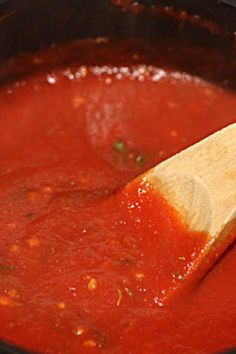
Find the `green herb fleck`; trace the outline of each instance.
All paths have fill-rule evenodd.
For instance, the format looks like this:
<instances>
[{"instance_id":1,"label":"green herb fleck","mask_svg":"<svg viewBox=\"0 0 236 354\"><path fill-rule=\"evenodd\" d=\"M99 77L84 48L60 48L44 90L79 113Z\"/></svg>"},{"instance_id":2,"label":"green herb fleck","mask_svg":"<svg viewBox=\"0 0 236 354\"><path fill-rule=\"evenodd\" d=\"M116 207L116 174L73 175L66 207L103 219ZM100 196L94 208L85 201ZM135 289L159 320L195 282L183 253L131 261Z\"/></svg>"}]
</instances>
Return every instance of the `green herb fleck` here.
<instances>
[{"instance_id":1,"label":"green herb fleck","mask_svg":"<svg viewBox=\"0 0 236 354\"><path fill-rule=\"evenodd\" d=\"M122 141L117 141L114 143L114 147L117 152L122 153L125 151L126 147L124 142Z\"/></svg>"}]
</instances>

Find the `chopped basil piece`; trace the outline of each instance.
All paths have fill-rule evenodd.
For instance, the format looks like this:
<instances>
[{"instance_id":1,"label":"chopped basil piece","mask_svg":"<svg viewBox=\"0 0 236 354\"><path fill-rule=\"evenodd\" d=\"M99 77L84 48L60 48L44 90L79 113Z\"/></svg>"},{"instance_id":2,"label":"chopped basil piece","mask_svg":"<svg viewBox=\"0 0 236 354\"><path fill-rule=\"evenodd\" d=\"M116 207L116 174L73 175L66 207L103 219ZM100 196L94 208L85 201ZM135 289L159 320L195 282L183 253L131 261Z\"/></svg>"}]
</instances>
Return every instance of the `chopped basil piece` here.
<instances>
[{"instance_id":1,"label":"chopped basil piece","mask_svg":"<svg viewBox=\"0 0 236 354\"><path fill-rule=\"evenodd\" d=\"M146 160L146 158L144 154L140 153L134 149L130 148L128 148L125 142L121 140L114 142L113 146L116 152L118 152L121 156L124 162L127 161L133 161L137 166L141 166Z\"/></svg>"},{"instance_id":2,"label":"chopped basil piece","mask_svg":"<svg viewBox=\"0 0 236 354\"><path fill-rule=\"evenodd\" d=\"M118 141L114 143L114 147L117 152L121 153L125 151L125 143L122 141Z\"/></svg>"}]
</instances>

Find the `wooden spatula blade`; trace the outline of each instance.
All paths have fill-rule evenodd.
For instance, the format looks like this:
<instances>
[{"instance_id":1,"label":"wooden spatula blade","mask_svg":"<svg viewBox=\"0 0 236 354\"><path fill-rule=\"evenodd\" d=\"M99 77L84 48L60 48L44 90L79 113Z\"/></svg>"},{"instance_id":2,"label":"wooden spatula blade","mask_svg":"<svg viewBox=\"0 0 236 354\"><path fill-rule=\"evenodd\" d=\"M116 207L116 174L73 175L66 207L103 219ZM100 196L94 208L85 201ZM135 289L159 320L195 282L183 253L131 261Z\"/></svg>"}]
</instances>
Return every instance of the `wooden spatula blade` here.
<instances>
[{"instance_id":1,"label":"wooden spatula blade","mask_svg":"<svg viewBox=\"0 0 236 354\"><path fill-rule=\"evenodd\" d=\"M135 197L133 205L139 204L140 209L138 217L142 219L142 210L143 214L144 231L146 235L145 244L151 241L157 253L152 252L153 263L157 269L154 279L158 300L161 304L173 297L177 290L187 288L206 274L236 237L236 124L232 124L156 166L139 177L125 188L125 194L130 202ZM166 230L160 231L159 218L163 220L162 213L167 212ZM145 230L146 219L155 231ZM131 217L137 217L135 210L129 210ZM153 210L160 205L164 205L163 211ZM170 212L162 202L160 197L170 206ZM156 239L152 233L158 230ZM181 220L179 228L177 219Z\"/></svg>"},{"instance_id":2,"label":"wooden spatula blade","mask_svg":"<svg viewBox=\"0 0 236 354\"><path fill-rule=\"evenodd\" d=\"M165 161L146 173L146 176L158 189L168 201L179 213L192 230L208 232L212 238L217 238L227 224L235 217L236 209L236 124L232 124L207 138Z\"/></svg>"}]
</instances>

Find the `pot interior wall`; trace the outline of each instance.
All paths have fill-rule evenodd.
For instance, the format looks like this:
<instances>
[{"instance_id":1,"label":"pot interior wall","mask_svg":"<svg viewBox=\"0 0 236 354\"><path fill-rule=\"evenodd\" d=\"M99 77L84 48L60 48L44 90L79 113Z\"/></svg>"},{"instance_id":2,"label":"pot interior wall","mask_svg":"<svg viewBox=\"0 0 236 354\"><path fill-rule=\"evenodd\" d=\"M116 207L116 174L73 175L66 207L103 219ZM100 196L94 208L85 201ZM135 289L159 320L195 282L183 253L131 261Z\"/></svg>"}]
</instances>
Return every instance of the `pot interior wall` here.
<instances>
[{"instance_id":1,"label":"pot interior wall","mask_svg":"<svg viewBox=\"0 0 236 354\"><path fill-rule=\"evenodd\" d=\"M0 5L0 13L1 17L0 26L0 59L3 63L6 59L24 52L33 51L54 43L67 42L71 39L100 37L125 38L145 38L154 40L160 38L184 41L191 48L192 44L206 49L219 51L225 56L225 63L221 62L220 69L213 63L211 73L206 73L204 62L211 60L210 56L202 60L203 69L199 60L198 71L193 69L186 59L180 69L190 71L194 74L206 76L206 79L221 82L230 82L228 86L236 87L236 80L233 75L235 71L233 27L236 26L236 9L229 7L214 0L198 1L194 0L186 1L182 0L168 1L140 0L140 4L144 5L144 10L139 12L130 10L125 11L120 5L121 1L114 0L115 7L110 0L88 0L84 1L72 0L37 0L33 2L29 0L1 0ZM172 6L177 11L176 16L166 8L162 10L166 6ZM190 16L181 15L180 11L186 11ZM132 8L132 0L128 2Z\"/></svg>"}]
</instances>

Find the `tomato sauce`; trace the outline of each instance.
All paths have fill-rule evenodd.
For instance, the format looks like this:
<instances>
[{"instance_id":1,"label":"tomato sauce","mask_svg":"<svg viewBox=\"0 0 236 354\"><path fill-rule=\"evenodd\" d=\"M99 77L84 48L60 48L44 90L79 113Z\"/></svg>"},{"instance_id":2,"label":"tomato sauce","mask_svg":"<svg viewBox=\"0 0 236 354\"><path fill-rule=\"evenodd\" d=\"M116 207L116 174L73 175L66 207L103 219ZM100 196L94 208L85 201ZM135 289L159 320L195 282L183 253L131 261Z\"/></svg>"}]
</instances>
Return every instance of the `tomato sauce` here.
<instances>
[{"instance_id":1,"label":"tomato sauce","mask_svg":"<svg viewBox=\"0 0 236 354\"><path fill-rule=\"evenodd\" d=\"M97 65L80 63L45 69L44 62L46 57L55 58L55 49L24 59L41 69L2 86L0 93L0 282L0 338L36 352L68 354L85 353L107 353L111 354L130 353L144 354L171 353L215 353L236 346L236 279L233 274L236 266L235 249L234 245L197 286L168 303L164 301L167 290L182 281L182 273L204 246L208 235L192 233L160 196L147 188L145 193L140 193L140 185L136 184L127 192L123 187L131 180L153 166L218 129L236 121L236 97L233 93L200 78L172 67L140 63L134 50L130 61L126 48L122 46L116 58L102 61L105 53L95 49Z\"/></svg>"}]
</instances>

